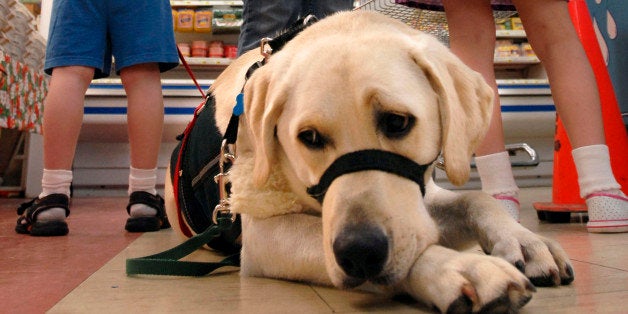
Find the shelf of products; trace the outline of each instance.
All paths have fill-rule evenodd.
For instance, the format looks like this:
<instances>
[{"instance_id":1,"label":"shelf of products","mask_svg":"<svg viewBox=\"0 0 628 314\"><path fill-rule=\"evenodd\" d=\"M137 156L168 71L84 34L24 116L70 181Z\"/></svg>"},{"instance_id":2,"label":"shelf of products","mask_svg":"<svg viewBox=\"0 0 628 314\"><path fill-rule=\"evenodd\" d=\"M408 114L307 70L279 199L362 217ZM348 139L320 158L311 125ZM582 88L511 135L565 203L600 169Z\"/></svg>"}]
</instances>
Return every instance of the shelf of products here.
<instances>
[{"instance_id":1,"label":"shelf of products","mask_svg":"<svg viewBox=\"0 0 628 314\"><path fill-rule=\"evenodd\" d=\"M523 39L527 38L527 35L524 29L518 30L498 29L496 31L496 37L499 38L523 38Z\"/></svg>"},{"instance_id":2,"label":"shelf of products","mask_svg":"<svg viewBox=\"0 0 628 314\"><path fill-rule=\"evenodd\" d=\"M173 21L177 46L191 66L200 67L226 67L232 59L237 58L237 37L242 21L242 1L172 1L173 13Z\"/></svg>"},{"instance_id":3,"label":"shelf of products","mask_svg":"<svg viewBox=\"0 0 628 314\"><path fill-rule=\"evenodd\" d=\"M515 56L511 57L494 57L494 64L497 66L507 66L511 65L516 66L525 67L529 65L535 65L541 63L537 56Z\"/></svg>"},{"instance_id":4,"label":"shelf of products","mask_svg":"<svg viewBox=\"0 0 628 314\"><path fill-rule=\"evenodd\" d=\"M186 62L191 66L206 66L221 67L225 67L229 65L233 59L234 58L224 58L204 57L186 57Z\"/></svg>"},{"instance_id":5,"label":"shelf of products","mask_svg":"<svg viewBox=\"0 0 628 314\"><path fill-rule=\"evenodd\" d=\"M182 1L172 0L174 1L170 1L172 7L189 6L241 6L243 5L243 1L221 1L217 0L201 1Z\"/></svg>"},{"instance_id":6,"label":"shelf of products","mask_svg":"<svg viewBox=\"0 0 628 314\"><path fill-rule=\"evenodd\" d=\"M509 17L511 18L500 19L496 20L496 42L494 58L494 62L497 67L502 68L522 69L532 65L540 64L540 61L527 41L527 38L519 17Z\"/></svg>"}]
</instances>

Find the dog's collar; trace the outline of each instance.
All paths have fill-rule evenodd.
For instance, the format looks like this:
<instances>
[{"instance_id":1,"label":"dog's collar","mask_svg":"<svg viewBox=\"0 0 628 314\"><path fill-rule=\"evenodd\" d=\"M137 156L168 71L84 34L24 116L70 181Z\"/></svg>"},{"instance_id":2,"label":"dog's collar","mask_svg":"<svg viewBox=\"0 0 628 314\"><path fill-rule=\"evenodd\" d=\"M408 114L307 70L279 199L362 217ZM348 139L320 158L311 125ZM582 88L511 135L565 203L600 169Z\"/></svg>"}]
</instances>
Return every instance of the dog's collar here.
<instances>
[{"instance_id":1,"label":"dog's collar","mask_svg":"<svg viewBox=\"0 0 628 314\"><path fill-rule=\"evenodd\" d=\"M336 159L327 169L323 174L318 184L307 188L307 193L314 198L321 204L329 187L335 179L345 174L368 170L379 170L395 174L413 181L419 185L422 195L425 195L425 188L424 175L428 168L434 161L424 164L419 164L404 156L387 151L373 149L357 151L345 154Z\"/></svg>"},{"instance_id":2,"label":"dog's collar","mask_svg":"<svg viewBox=\"0 0 628 314\"><path fill-rule=\"evenodd\" d=\"M267 59L271 54L278 51L283 48L286 44L302 31L306 28L318 21L318 20L315 16L310 14L304 17L300 18L292 24L289 28L284 30L272 39L268 37L261 39L260 44L260 51L263 56Z\"/></svg>"}]
</instances>

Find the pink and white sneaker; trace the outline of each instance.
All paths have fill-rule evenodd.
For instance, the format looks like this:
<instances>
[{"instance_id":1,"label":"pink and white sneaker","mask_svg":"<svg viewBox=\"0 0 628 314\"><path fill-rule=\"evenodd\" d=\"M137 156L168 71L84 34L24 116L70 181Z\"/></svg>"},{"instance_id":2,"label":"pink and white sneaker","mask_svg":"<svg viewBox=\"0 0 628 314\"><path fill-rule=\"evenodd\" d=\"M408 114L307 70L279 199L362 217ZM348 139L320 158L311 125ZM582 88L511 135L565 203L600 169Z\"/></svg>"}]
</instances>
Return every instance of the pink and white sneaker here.
<instances>
[{"instance_id":1,"label":"pink and white sneaker","mask_svg":"<svg viewBox=\"0 0 628 314\"><path fill-rule=\"evenodd\" d=\"M499 201L503 206L506 212L518 222L520 221L519 213L520 211L520 205L519 201L516 197L502 194L497 194L492 196Z\"/></svg>"},{"instance_id":2,"label":"pink and white sneaker","mask_svg":"<svg viewBox=\"0 0 628 314\"><path fill-rule=\"evenodd\" d=\"M597 192L591 194L586 197L586 204L588 208L588 214L589 220L587 224L587 231L593 233L613 233L628 232L628 198L622 193L616 194L605 192Z\"/></svg>"}]
</instances>

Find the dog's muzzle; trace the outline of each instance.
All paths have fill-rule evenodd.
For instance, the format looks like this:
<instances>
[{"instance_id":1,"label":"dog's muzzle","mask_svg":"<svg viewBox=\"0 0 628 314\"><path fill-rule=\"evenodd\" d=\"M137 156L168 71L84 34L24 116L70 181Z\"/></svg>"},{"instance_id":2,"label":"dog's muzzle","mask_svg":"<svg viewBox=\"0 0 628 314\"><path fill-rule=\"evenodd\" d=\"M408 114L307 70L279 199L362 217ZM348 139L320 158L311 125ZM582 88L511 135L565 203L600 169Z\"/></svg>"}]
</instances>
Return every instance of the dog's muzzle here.
<instances>
[{"instance_id":1,"label":"dog's muzzle","mask_svg":"<svg viewBox=\"0 0 628 314\"><path fill-rule=\"evenodd\" d=\"M398 154L386 151L370 149L352 152L341 156L332 163L323 174L318 184L307 188L307 193L314 198L321 204L329 187L335 179L345 174L368 170L379 170L395 174L413 181L419 185L422 195L425 195L425 189L424 176L425 172L433 162L421 165L408 158Z\"/></svg>"}]
</instances>

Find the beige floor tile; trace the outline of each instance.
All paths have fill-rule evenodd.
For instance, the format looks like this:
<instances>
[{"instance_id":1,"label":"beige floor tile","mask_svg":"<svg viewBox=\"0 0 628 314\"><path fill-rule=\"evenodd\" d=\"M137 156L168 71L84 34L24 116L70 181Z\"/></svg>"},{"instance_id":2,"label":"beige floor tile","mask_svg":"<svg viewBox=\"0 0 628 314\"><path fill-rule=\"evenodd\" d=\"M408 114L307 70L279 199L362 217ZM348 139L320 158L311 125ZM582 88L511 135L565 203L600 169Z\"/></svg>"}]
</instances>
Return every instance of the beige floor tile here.
<instances>
[{"instance_id":1,"label":"beige floor tile","mask_svg":"<svg viewBox=\"0 0 628 314\"><path fill-rule=\"evenodd\" d=\"M240 278L236 268L201 278L161 277L151 276L127 277L124 270L126 259L156 253L179 244L181 240L172 230L143 235L53 307L49 313L107 313L130 312L153 313L362 313L431 313L430 309L410 300L392 300L367 288L347 291L298 283L258 278ZM534 231L560 242L571 257L576 275L576 281L568 286L553 288L540 288L528 305L522 309L522 313L628 313L628 257L628 234L588 234L583 223L551 224L539 221L532 206L533 201L547 201L551 199L551 190L547 188L522 189L522 224ZM215 254L201 250L189 258L197 260L217 260Z\"/></svg>"}]
</instances>

